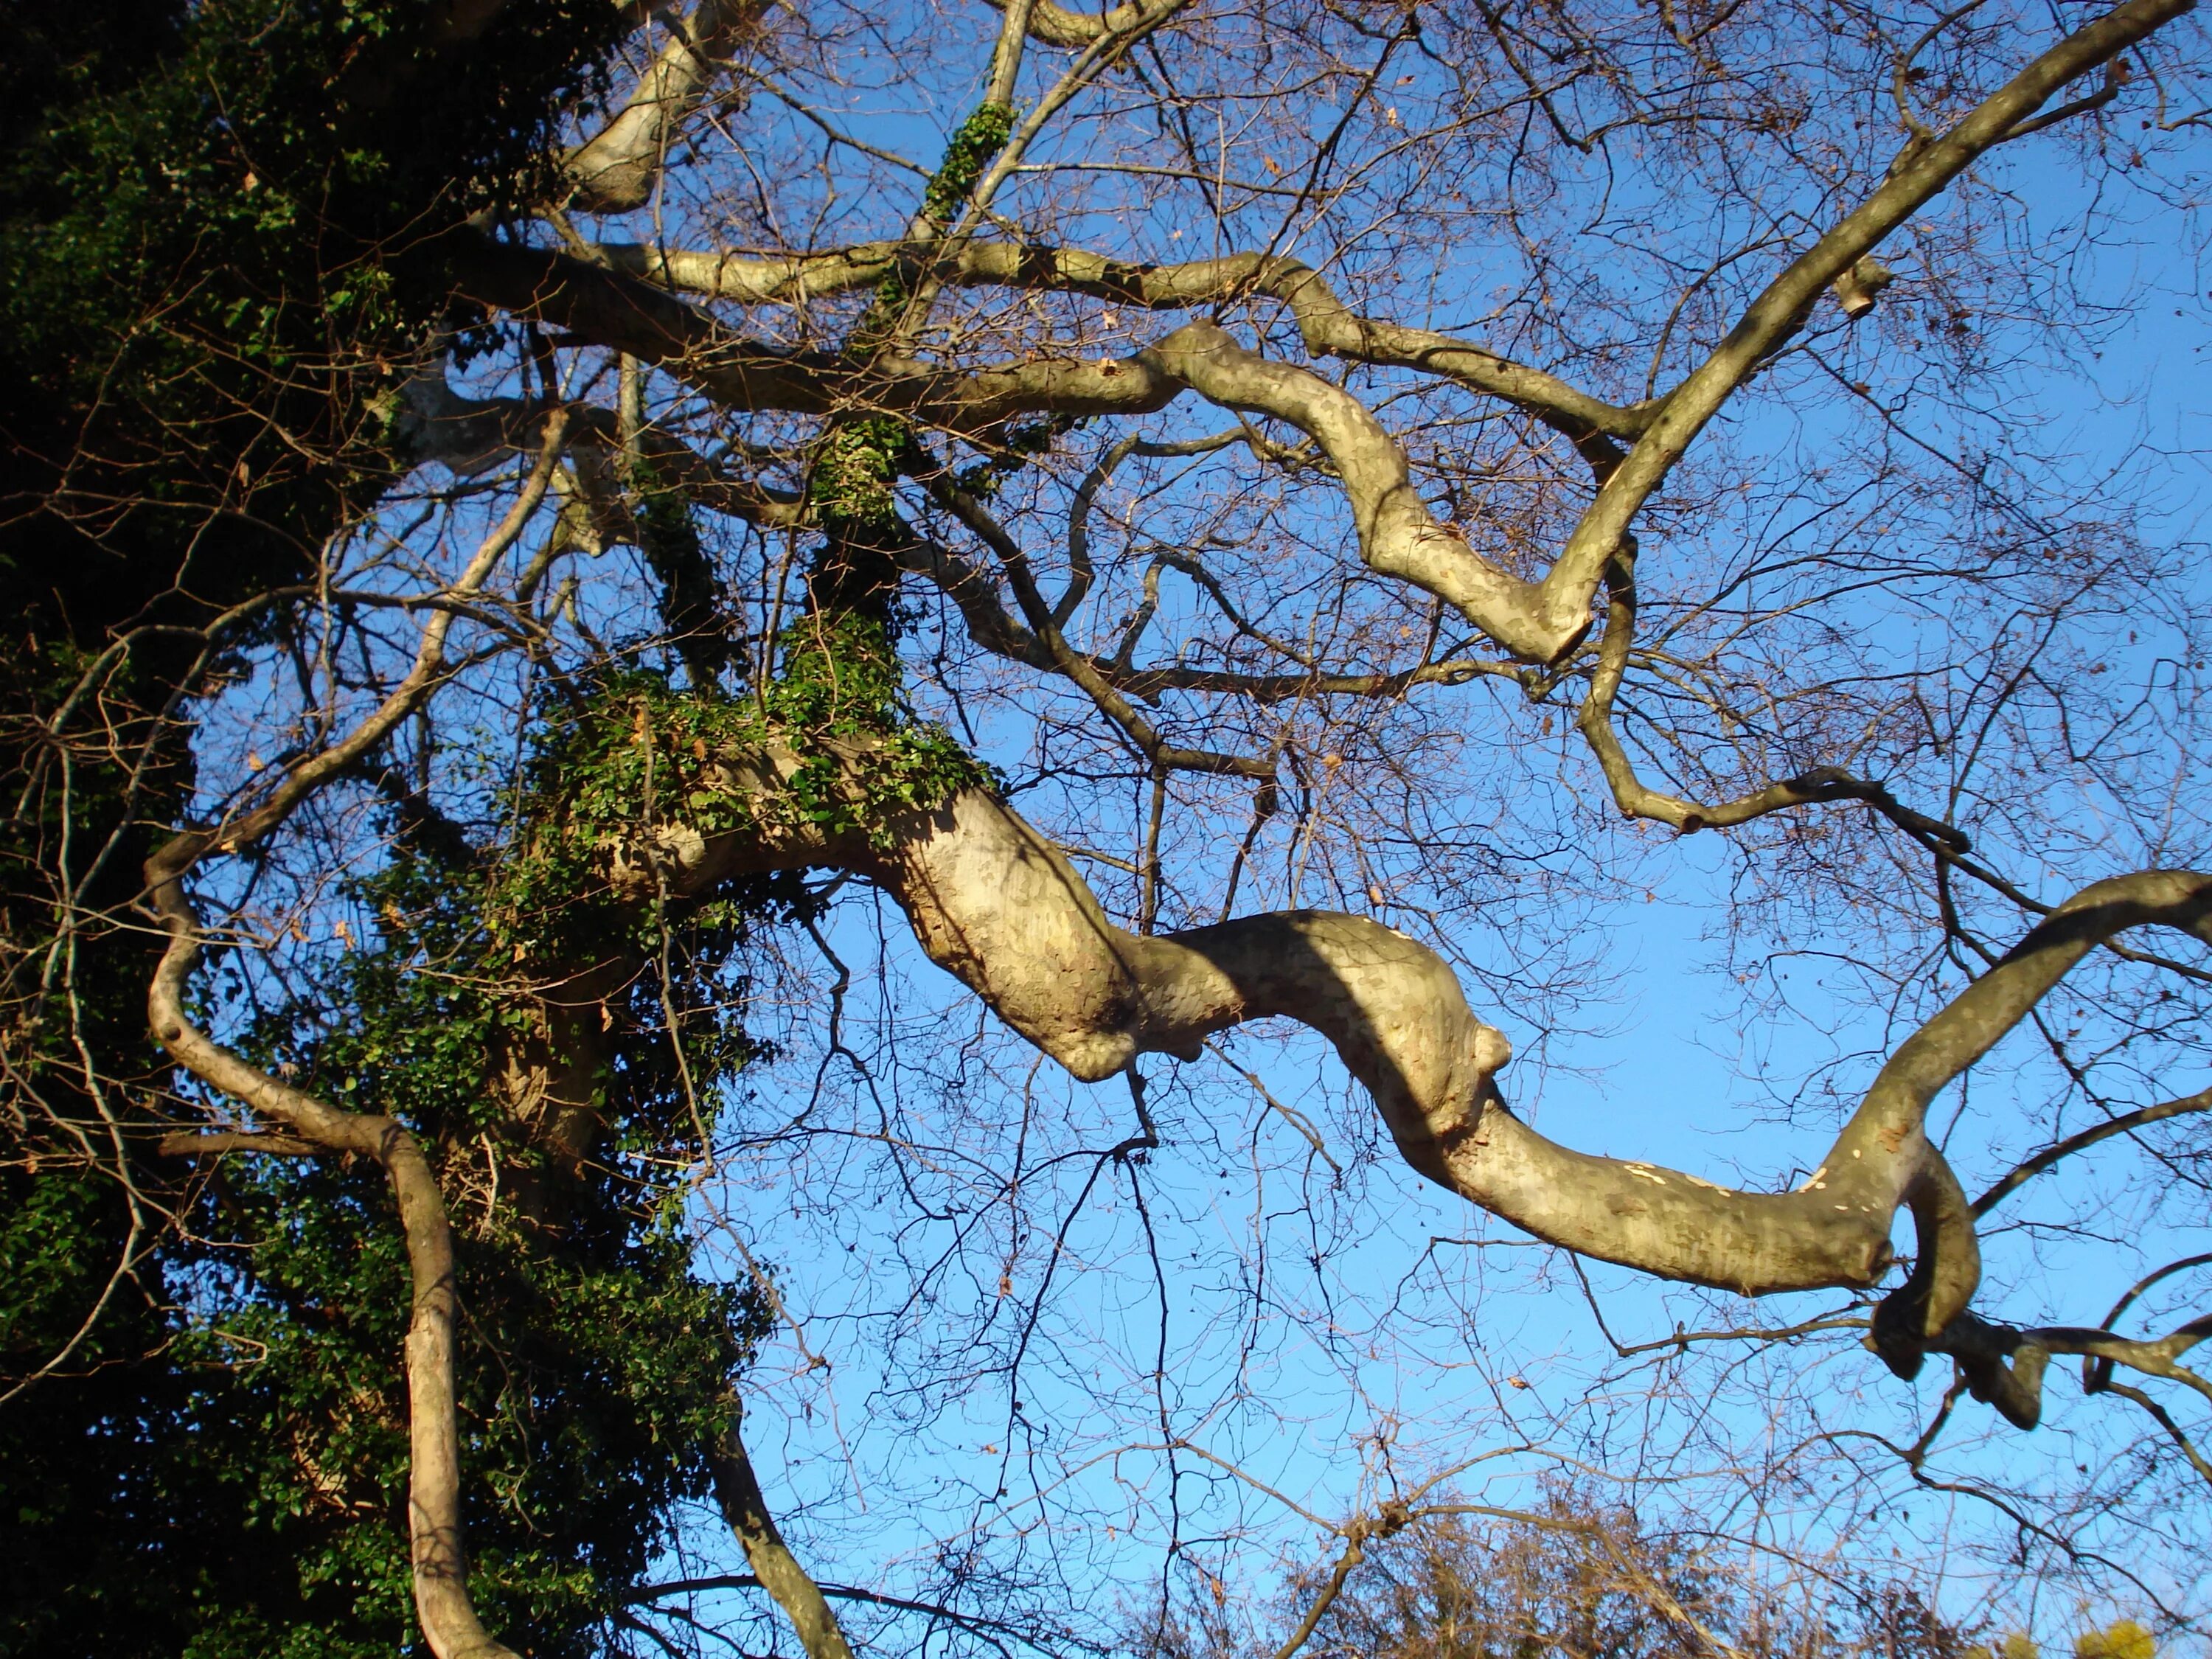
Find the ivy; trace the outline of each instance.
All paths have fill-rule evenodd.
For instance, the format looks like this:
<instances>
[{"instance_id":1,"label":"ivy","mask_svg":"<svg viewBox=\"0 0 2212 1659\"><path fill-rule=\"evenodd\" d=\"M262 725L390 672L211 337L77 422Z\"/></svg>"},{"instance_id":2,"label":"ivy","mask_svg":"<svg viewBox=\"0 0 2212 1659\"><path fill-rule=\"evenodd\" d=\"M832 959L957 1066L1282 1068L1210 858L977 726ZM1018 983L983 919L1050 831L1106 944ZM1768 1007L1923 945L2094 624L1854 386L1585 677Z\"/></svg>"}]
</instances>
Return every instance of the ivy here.
<instances>
[{"instance_id":1,"label":"ivy","mask_svg":"<svg viewBox=\"0 0 2212 1659\"><path fill-rule=\"evenodd\" d=\"M816 447L807 496L818 522L834 536L883 539L897 533L898 525L893 482L915 458L915 442L910 426L894 416L875 416L837 422L826 432Z\"/></svg>"},{"instance_id":2,"label":"ivy","mask_svg":"<svg viewBox=\"0 0 2212 1659\"><path fill-rule=\"evenodd\" d=\"M951 138L939 167L925 189L923 213L933 223L947 223L969 197L987 166L1004 147L1012 132L1013 109L1006 104L985 102L969 114Z\"/></svg>"},{"instance_id":3,"label":"ivy","mask_svg":"<svg viewBox=\"0 0 2212 1659\"><path fill-rule=\"evenodd\" d=\"M762 832L804 825L831 837L859 831L884 846L899 816L934 807L963 788L992 787L996 780L939 726L915 719L900 706L897 658L881 621L859 612L807 617L781 636L782 670L758 702L671 686L665 677L641 670L608 675L585 701L556 715L525 774L523 815L543 826L523 856L505 861L498 912L544 924L560 913L588 917L578 925L641 929L653 925L641 915L612 925L600 914L606 853L654 818L680 821L706 836ZM773 744L797 756L799 763L778 788L763 788L733 775L732 766ZM753 888L745 902L791 911L799 902L795 888Z\"/></svg>"},{"instance_id":4,"label":"ivy","mask_svg":"<svg viewBox=\"0 0 2212 1659\"><path fill-rule=\"evenodd\" d=\"M1026 421L1012 422L1005 428L992 457L959 470L954 480L964 491L983 501L997 495L1006 477L1018 471L1034 457L1049 453L1057 439L1084 426L1091 417L1056 412Z\"/></svg>"},{"instance_id":5,"label":"ivy","mask_svg":"<svg viewBox=\"0 0 2212 1659\"><path fill-rule=\"evenodd\" d=\"M987 101L970 112L951 138L939 167L924 189L921 216L932 228L940 229L951 222L972 194L986 167L1004 147L1012 132L1014 111L1009 105ZM912 294L906 272L896 265L878 283L874 299L878 316L896 312ZM864 327L861 338L872 331Z\"/></svg>"},{"instance_id":6,"label":"ivy","mask_svg":"<svg viewBox=\"0 0 2212 1659\"><path fill-rule=\"evenodd\" d=\"M579 1657L602 1650L605 1624L668 1540L675 1504L708 1492L704 1444L726 1421L730 1384L769 1325L761 1291L696 1278L678 1170L691 1124L662 1010L673 1005L695 1074L706 1088L731 1078L756 1055L713 978L747 922L738 907L682 924L669 988L641 973L608 1017L608 1062L594 1083L604 1132L591 1160L561 1182L553 1224L521 1220L485 1178L491 1160L514 1181L539 1166L544 1154L499 1096L499 1057L543 1016L533 994L536 964L562 948L562 928L516 905L511 860L481 858L463 866L403 843L388 867L352 885L352 904L377 921L374 946L341 958L284 1018L264 1022L246 1044L255 1059L331 1097L408 1122L431 1156L453 1212L465 1319L459 1358L473 1590L488 1621L519 1649ZM240 1439L216 1473L234 1492L246 1530L263 1534L296 1576L295 1601L332 1643L313 1652L388 1652L404 1643L411 1618L404 1498L407 1464L404 1382L392 1364L409 1318L407 1265L380 1172L372 1164L258 1159L225 1166L217 1200L227 1233L252 1241L246 1255L198 1270L177 1292L194 1315L176 1350L182 1363L228 1381L209 1393L201 1414L219 1413ZM197 1659L286 1650L300 1626L262 1608L233 1609L198 1638Z\"/></svg>"}]
</instances>

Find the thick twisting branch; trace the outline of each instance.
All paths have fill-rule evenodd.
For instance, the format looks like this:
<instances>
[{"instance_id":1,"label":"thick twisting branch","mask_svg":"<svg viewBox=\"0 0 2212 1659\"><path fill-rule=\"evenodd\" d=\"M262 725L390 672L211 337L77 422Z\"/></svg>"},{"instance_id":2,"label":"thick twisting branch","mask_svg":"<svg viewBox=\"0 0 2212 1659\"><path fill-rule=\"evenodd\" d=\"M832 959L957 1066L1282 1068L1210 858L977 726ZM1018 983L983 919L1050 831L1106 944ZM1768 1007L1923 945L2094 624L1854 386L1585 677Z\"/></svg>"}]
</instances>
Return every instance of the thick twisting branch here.
<instances>
[{"instance_id":1,"label":"thick twisting branch","mask_svg":"<svg viewBox=\"0 0 2212 1659\"><path fill-rule=\"evenodd\" d=\"M2154 923L2212 935L2212 876L2153 871L2096 884L2052 913L1985 975L1899 1048L1805 1186L1787 1195L1741 1192L1649 1164L1586 1156L1553 1144L1511 1115L1495 1083L1510 1053L1504 1036L1473 1015L1450 965L1423 944L1367 918L1310 910L1255 915L1163 936L1133 933L1115 926L1060 852L989 793L968 788L933 811L897 816L872 837L803 825L705 837L676 824L661 828L653 862L689 893L742 872L804 866L841 868L874 881L902 906L927 954L978 994L1015 1030L1086 1081L1110 1078L1147 1051L1196 1059L1207 1036L1249 1019L1287 1016L1323 1034L1375 1099L1404 1157L1417 1170L1533 1234L1575 1251L1662 1276L1751 1293L1876 1284L1891 1261L1890 1226L1899 1206L1912 1209L1919 1242L1911 1277L1878 1310L1873 1336L1886 1361L1905 1373L1965 1310L1979 1277L1972 1211L1923 1126L1930 1101L2014 1026L2085 953L2123 929ZM712 786L756 802L771 799L802 761L774 746L719 762ZM842 760L857 799L869 764L865 744ZM616 880L636 884L644 860L618 853Z\"/></svg>"},{"instance_id":2,"label":"thick twisting branch","mask_svg":"<svg viewBox=\"0 0 2212 1659\"><path fill-rule=\"evenodd\" d=\"M378 745L428 700L448 673L445 645L457 610L441 607L427 622L411 667L379 706L346 736L289 769L258 805L221 825L175 835L148 860L144 871L149 903L169 942L148 990L152 1031L173 1060L208 1087L229 1096L317 1149L374 1157L392 1184L408 1250L413 1299L404 1356L410 1401L410 1521L414 1590L419 1620L436 1659L513 1659L512 1652L484 1632L469 1596L463 1541L454 1337L458 1305L453 1241L442 1193L415 1136L394 1119L343 1111L258 1069L201 1031L187 1012L190 980L203 949L199 927L185 890L185 878L208 853L250 848L273 832L309 797ZM520 497L441 598L463 602L478 593L545 496L566 436L567 416L557 410L545 422L541 453Z\"/></svg>"},{"instance_id":3,"label":"thick twisting branch","mask_svg":"<svg viewBox=\"0 0 2212 1659\"><path fill-rule=\"evenodd\" d=\"M1194 322L1168 337L1148 354L1167 373L1219 406L1270 416L1297 427L1320 445L1339 475L1352 514L1362 560L1371 568L1443 599L1506 650L1532 661L1552 661L1571 649L1589 627L1589 596L1549 576L1539 583L1528 583L1482 558L1459 532L1439 520L1419 495L1403 449L1359 399L1309 370L1267 360L1245 349L1211 322Z\"/></svg>"},{"instance_id":4,"label":"thick twisting branch","mask_svg":"<svg viewBox=\"0 0 2212 1659\"><path fill-rule=\"evenodd\" d=\"M732 331L655 285L657 280L737 297L785 297L883 278L898 270L907 243L757 263L620 247L576 258L514 246L452 245L464 291L484 301L563 325L581 337L661 364L726 407L836 415L871 409L974 436L1022 412L1139 415L1162 408L1188 387L1224 406L1266 412L1298 425L1324 447L1346 478L1367 564L1447 599L1503 647L1528 661L1559 662L1588 632L1590 605L1638 513L1717 411L1801 325L1820 295L1988 150L2016 135L2055 93L2188 10L2193 0L2129 0L2051 47L1948 131L1904 155L1882 185L1771 282L1707 358L1665 399L1623 410L1450 337L1355 318L1312 271L1293 262L1249 256L1170 267L1126 266L1083 253L963 241L930 248L928 280L1004 283L1122 295L1146 306L1188 305L1264 290L1289 304L1312 349L1448 374L1533 410L1582 444L1602 483L1550 570L1532 585L1492 566L1422 507L1401 452L1356 398L1308 372L1244 352L1212 324L1192 324L1129 357L1091 360L1046 356L956 372L886 349L853 355L776 350ZM1778 785L1777 799L1744 804L1747 814L1824 796ZM975 189L980 202L1019 147L1013 143ZM1693 817L1694 807L1653 799L1655 806ZM1115 30L1105 19L1086 53Z\"/></svg>"},{"instance_id":5,"label":"thick twisting branch","mask_svg":"<svg viewBox=\"0 0 2212 1659\"><path fill-rule=\"evenodd\" d=\"M1025 27L1029 37L1048 46L1073 49L1085 48L1106 36L1131 33L1143 20L1148 9L1138 0L1127 0L1097 14L1062 6L1053 0L1026 0L1026 3L1010 3L1008 0L990 0L993 4Z\"/></svg>"},{"instance_id":6,"label":"thick twisting branch","mask_svg":"<svg viewBox=\"0 0 2212 1659\"><path fill-rule=\"evenodd\" d=\"M2154 1340L2128 1339L2105 1328L2064 1327L2020 1329L1989 1322L1966 1312L1928 1344L1928 1351L1952 1355L1974 1397L1993 1406L2018 1426L2033 1429L2040 1419L2043 1377L2053 1356L2082 1356L2084 1393L2118 1392L2142 1402L2140 1394L2112 1381L2116 1364L2185 1385L2212 1402L2212 1382L2179 1363L2182 1355L2212 1336L2212 1315L2198 1317ZM2209 1480L2212 1472L2170 1418L2160 1413L2159 1418Z\"/></svg>"},{"instance_id":7,"label":"thick twisting branch","mask_svg":"<svg viewBox=\"0 0 2212 1659\"><path fill-rule=\"evenodd\" d=\"M1245 253L1169 264L1121 259L1082 249L981 240L968 243L937 267L938 278L949 285L1079 293L1130 307L1154 310L1190 309L1263 296L1288 307L1307 349L1316 355L1435 374L1520 406L1575 441L1594 464L1609 469L1622 453L1610 440L1632 440L1649 426L1658 404L1620 406L1597 398L1552 375L1458 337L1382 320L1352 312L1319 273L1292 256ZM802 303L816 296L872 285L915 252L905 244L884 240L816 253L767 257L669 249L656 245L608 244L599 250L610 266L673 289L747 303Z\"/></svg>"}]
</instances>

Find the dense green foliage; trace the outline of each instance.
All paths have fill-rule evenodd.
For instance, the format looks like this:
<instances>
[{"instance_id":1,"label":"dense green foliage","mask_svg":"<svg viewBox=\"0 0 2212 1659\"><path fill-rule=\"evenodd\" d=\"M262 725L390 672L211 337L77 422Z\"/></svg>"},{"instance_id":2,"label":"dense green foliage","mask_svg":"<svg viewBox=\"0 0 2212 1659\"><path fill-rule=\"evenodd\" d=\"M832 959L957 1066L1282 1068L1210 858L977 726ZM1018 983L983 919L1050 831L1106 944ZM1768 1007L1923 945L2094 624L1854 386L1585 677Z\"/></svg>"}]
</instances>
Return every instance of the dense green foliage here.
<instances>
[{"instance_id":1,"label":"dense green foliage","mask_svg":"<svg viewBox=\"0 0 2212 1659\"><path fill-rule=\"evenodd\" d=\"M0 1410L0 1507L13 1545L0 1654L388 1654L410 1642L399 1352L408 1280L389 1196L376 1169L234 1158L201 1170L158 1154L167 1073L143 1035L148 940L115 925L147 851L189 795L190 752L167 712L285 617L284 591L394 477L381 417L389 390L437 332L481 325L451 306L434 248L441 233L540 192L560 113L595 86L603 53L629 23L599 0L514 0L482 41L438 36L439 9L393 0L92 3L0 13L0 750L10 810L0 836L0 927L9 1037L0 1157L0 1360L10 1385L59 1360ZM664 1534L673 1499L704 1491L699 1449L760 1326L758 1297L699 1281L659 1164L680 1099L657 1027L624 1021L601 1084L608 1128L589 1164L560 1184L557 1218L528 1228L507 1210L457 1217L464 1266L464 1405L477 1589L489 1619L541 1653L583 1652ZM485 925L480 866L413 850L360 896L386 923L376 947L340 959L307 1002L261 1031L261 1048L344 1103L405 1118L448 1170L483 1164L487 1073L496 1031L532 1017L513 978L514 945ZM255 606L220 635L190 634L239 605ZM684 525L664 507L655 522L681 558Z\"/></svg>"},{"instance_id":2,"label":"dense green foliage","mask_svg":"<svg viewBox=\"0 0 2212 1659\"><path fill-rule=\"evenodd\" d=\"M479 1595L488 1620L540 1655L592 1651L595 1632L666 1536L671 1504L707 1491L702 1447L730 1410L729 1381L765 1328L764 1302L753 1288L702 1284L681 1226L684 1188L671 1178L671 1141L689 1127L650 974L633 980L601 1081L605 1132L582 1169L551 1186L537 1215L501 1202L495 1181L527 1176L546 1158L487 1088L488 1060L528 1039L534 1015L515 976L513 918L486 900L484 870L456 870L414 853L360 887L361 905L380 919L379 949L347 955L295 1006L295 1018L264 1032L260 1057L340 1104L372 1105L407 1120L433 1150L453 1208L468 1315L461 1352L473 1503L468 1519ZM248 1278L228 1267L220 1251L184 1299L194 1310L185 1352L212 1371L234 1371L229 1411L252 1418L258 1458L221 1478L251 1485L250 1516L296 1564L320 1631L359 1632L360 1651L390 1651L409 1620L404 1516L392 1502L404 1486L404 1399L392 1360L406 1326L406 1270L380 1170L312 1161L226 1165L204 1200L230 1212L232 1231L256 1240ZM695 1042L694 1066L734 1067L746 1056L734 1031L710 1058ZM262 1634L226 1649L240 1654L283 1649ZM330 1007L338 1018L300 1019L296 1011Z\"/></svg>"}]
</instances>

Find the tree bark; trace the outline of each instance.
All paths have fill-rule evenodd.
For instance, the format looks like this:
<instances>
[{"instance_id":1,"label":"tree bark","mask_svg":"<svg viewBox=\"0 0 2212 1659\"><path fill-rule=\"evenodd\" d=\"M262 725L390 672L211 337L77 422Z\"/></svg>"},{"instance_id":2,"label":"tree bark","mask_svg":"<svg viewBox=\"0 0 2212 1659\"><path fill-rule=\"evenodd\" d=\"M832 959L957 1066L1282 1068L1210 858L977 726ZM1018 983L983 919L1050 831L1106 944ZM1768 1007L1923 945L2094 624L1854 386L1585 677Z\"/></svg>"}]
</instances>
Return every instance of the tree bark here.
<instances>
[{"instance_id":1,"label":"tree bark","mask_svg":"<svg viewBox=\"0 0 2212 1659\"><path fill-rule=\"evenodd\" d=\"M1310 910L1254 915L1165 935L1133 934L1113 923L1065 855L989 793L966 789L931 811L896 817L872 838L800 825L703 836L676 823L658 827L652 854L673 890L696 894L734 874L806 866L844 869L875 882L901 906L927 955L984 999L1001 1019L1082 1080L1103 1080L1148 1051L1195 1060L1206 1036L1254 1018L1286 1016L1324 1035L1376 1103L1403 1157L1420 1173L1540 1239L1666 1279L1755 1294L1827 1287L1871 1288L1892 1262L1891 1225L1900 1206L1912 1210L1919 1242L1912 1274L1879 1310L1874 1339L1886 1362L1907 1375L1971 1300L1980 1271L1972 1210L1923 1125L1934 1097L1990 1048L2090 950L2124 929L2157 923L2212 941L2212 875L2152 871L2098 883L2068 902L1894 1052L1812 1176L1789 1194L1738 1191L1662 1165L1582 1154L1549 1141L1511 1114L1495 1080L1511 1052L1504 1036L1474 1016L1451 966L1429 947L1368 917ZM768 801L800 763L793 750L775 747L720 759L710 781L757 803ZM643 848L612 851L616 884L641 894L652 878ZM869 757L856 744L842 758L857 792Z\"/></svg>"},{"instance_id":2,"label":"tree bark","mask_svg":"<svg viewBox=\"0 0 2212 1659\"><path fill-rule=\"evenodd\" d=\"M191 1074L322 1149L371 1157L384 1169L397 1201L410 1263L412 1304L404 1354L410 1407L409 1516L415 1603L423 1634L437 1659L517 1659L483 1628L469 1595L463 1540L454 1342L458 1302L453 1239L441 1191L414 1134L393 1119L343 1112L261 1072L198 1030L184 1012L186 987L200 952L199 933L179 876L171 876L155 889L152 901L170 942L149 991L149 1012L154 1033L173 1059Z\"/></svg>"},{"instance_id":3,"label":"tree bark","mask_svg":"<svg viewBox=\"0 0 2212 1659\"><path fill-rule=\"evenodd\" d=\"M769 1508L743 1443L740 1421L734 1413L730 1425L708 1448L710 1469L719 1504L728 1525L741 1542L755 1577L787 1615L809 1659L853 1659L852 1650L823 1593L786 1544Z\"/></svg>"}]
</instances>

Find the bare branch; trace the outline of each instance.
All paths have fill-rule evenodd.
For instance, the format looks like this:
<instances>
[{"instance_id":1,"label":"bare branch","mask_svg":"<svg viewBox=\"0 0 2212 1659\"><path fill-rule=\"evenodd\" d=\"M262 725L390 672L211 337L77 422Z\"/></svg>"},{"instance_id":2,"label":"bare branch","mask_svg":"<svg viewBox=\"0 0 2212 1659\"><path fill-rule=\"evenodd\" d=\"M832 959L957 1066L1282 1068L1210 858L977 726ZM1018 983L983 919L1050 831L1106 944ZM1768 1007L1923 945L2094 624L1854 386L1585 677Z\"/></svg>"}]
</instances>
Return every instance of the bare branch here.
<instances>
[{"instance_id":1,"label":"bare branch","mask_svg":"<svg viewBox=\"0 0 2212 1659\"><path fill-rule=\"evenodd\" d=\"M1385 322L1352 313L1320 275L1291 257L1239 254L1173 264L1132 263L1078 249L975 240L943 264L939 279L951 284L1078 293L1146 310L1191 309L1258 296L1272 297L1289 306L1308 349L1317 355L1437 374L1528 410L1583 445L1602 436L1633 439L1647 428L1658 405L1618 406L1597 399L1545 373L1449 335ZM689 252L636 244L605 244L599 251L612 267L683 291L745 302L801 302L816 295L869 286L915 252L904 243L878 242L809 255L757 257ZM1586 448L1594 463L1608 468L1620 459L1617 447Z\"/></svg>"},{"instance_id":2,"label":"bare branch","mask_svg":"<svg viewBox=\"0 0 2212 1659\"><path fill-rule=\"evenodd\" d=\"M733 1401L729 1425L708 1447L708 1460L718 1501L726 1522L741 1543L757 1580L786 1613L809 1659L852 1659L852 1650L823 1592L786 1545L766 1503L742 1440L739 1414Z\"/></svg>"},{"instance_id":3,"label":"bare branch","mask_svg":"<svg viewBox=\"0 0 2212 1659\"><path fill-rule=\"evenodd\" d=\"M2197 1094L2141 1108L2093 1126L2052 1144L2015 1166L1974 1201L1972 1209L1978 1218L2021 1186L2072 1155L2104 1140L2172 1117L2212 1109L2212 1088Z\"/></svg>"},{"instance_id":4,"label":"bare branch","mask_svg":"<svg viewBox=\"0 0 2212 1659\"><path fill-rule=\"evenodd\" d=\"M2195 0L2128 0L2047 50L1942 137L1904 153L1882 185L1767 284L1707 359L1666 397L1655 419L1603 484L1563 550L1554 573L1565 592L1592 596L1637 514L1710 420L1776 348L1800 328L1820 294L1992 148L2003 143L2060 88L2104 64L2192 7Z\"/></svg>"},{"instance_id":5,"label":"bare branch","mask_svg":"<svg viewBox=\"0 0 2212 1659\"><path fill-rule=\"evenodd\" d=\"M670 39L641 76L623 106L599 133L569 154L564 169L571 187L568 206L586 213L620 213L641 207L650 198L683 122L703 104L741 38L756 29L775 0L700 0L687 16L670 21Z\"/></svg>"},{"instance_id":6,"label":"bare branch","mask_svg":"<svg viewBox=\"0 0 2212 1659\"><path fill-rule=\"evenodd\" d=\"M415 1602L422 1628L436 1659L515 1659L483 1628L470 1599L463 1540L459 1435L455 1381L454 1328L459 1309L452 1233L438 1182L413 1133L393 1119L343 1112L255 1068L199 1030L185 1013L189 982L202 949L199 931L179 871L149 872L153 903L170 942L149 990L148 1012L154 1033L173 1060L199 1080L285 1127L314 1147L372 1157L384 1168L397 1200L412 1279L412 1310L405 1347L410 1407L409 1515Z\"/></svg>"},{"instance_id":7,"label":"bare branch","mask_svg":"<svg viewBox=\"0 0 2212 1659\"><path fill-rule=\"evenodd\" d=\"M1552 1243L1661 1276L1753 1294L1876 1283L1891 1262L1890 1223L1900 1206L1912 1209L1920 1244L1911 1277L1875 1312L1871 1342L1904 1375L1965 1310L1980 1275L1972 1209L1923 1127L1928 1103L2016 1024L2083 956L2118 931L2150 923L2212 936L2212 875L2154 871L2096 883L2062 906L1891 1055L1818 1169L1791 1194L1744 1193L1639 1161L1595 1158L1557 1146L1511 1115L1494 1082L1511 1052L1503 1036L1473 1016L1451 968L1426 945L1364 917L1310 911L1256 915L1165 935L1132 934L1112 923L1067 859L999 800L971 789L933 812L896 823L878 841L806 828L743 836L663 827L648 860L617 850L618 886L645 867L672 871L672 888L696 893L735 873L802 865L843 868L875 882L904 909L926 953L981 996L1001 1018L1082 1079L1104 1079L1149 1051L1195 1059L1210 1034L1252 1019L1287 1015L1326 1035L1380 1108L1402 1155L1419 1172ZM801 763L797 755L774 747L721 762L722 787L743 795L773 787Z\"/></svg>"}]
</instances>

